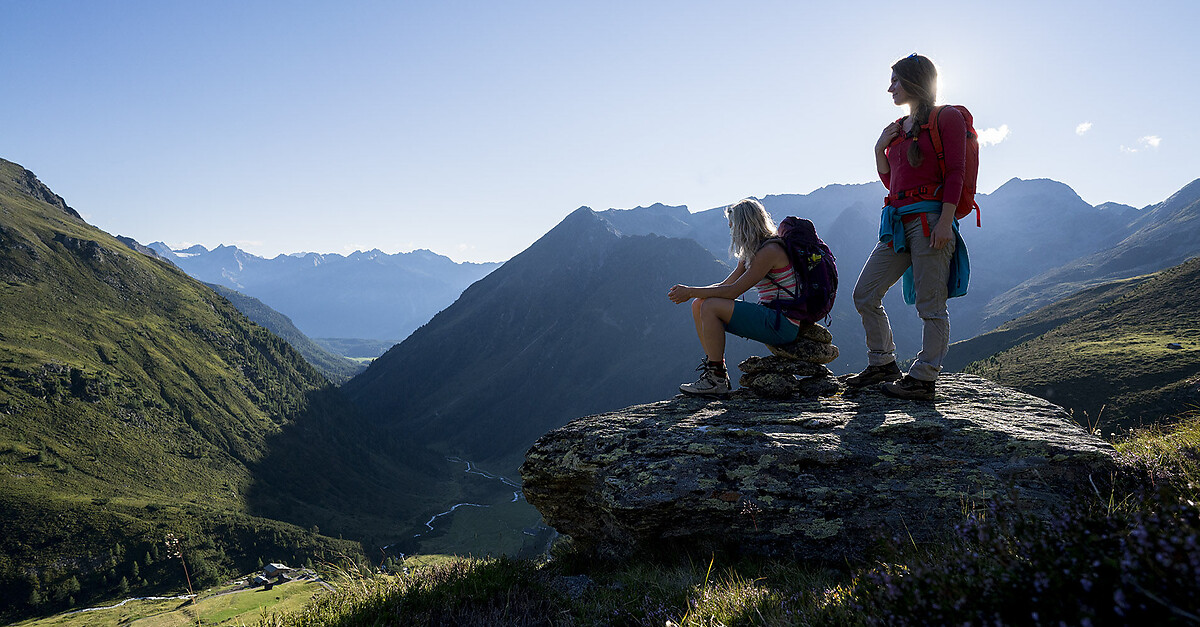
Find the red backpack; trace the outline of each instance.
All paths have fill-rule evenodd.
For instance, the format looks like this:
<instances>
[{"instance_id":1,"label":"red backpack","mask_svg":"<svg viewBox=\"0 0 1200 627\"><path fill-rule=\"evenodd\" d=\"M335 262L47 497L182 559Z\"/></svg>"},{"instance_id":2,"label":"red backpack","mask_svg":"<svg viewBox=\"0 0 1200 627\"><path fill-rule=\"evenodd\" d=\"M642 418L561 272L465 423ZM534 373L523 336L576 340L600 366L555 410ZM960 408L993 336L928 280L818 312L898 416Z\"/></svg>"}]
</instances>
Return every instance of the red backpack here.
<instances>
[{"instance_id":1,"label":"red backpack","mask_svg":"<svg viewBox=\"0 0 1200 627\"><path fill-rule=\"evenodd\" d=\"M939 126L937 122L939 114L948 106L954 106L962 115L967 125L967 136L964 179L961 197L956 204L955 219L962 219L974 211L977 219L977 226L981 226L980 210L975 198L977 184L979 157L979 148L978 135L973 126L973 116L964 105L943 105L932 108L928 122L920 127L929 130L936 155L943 182L946 174L945 154ZM912 197L927 200L939 200L941 185L934 187L926 186L891 194L885 199L886 204L891 204L893 200ZM903 139L902 135L897 138L897 143Z\"/></svg>"}]
</instances>

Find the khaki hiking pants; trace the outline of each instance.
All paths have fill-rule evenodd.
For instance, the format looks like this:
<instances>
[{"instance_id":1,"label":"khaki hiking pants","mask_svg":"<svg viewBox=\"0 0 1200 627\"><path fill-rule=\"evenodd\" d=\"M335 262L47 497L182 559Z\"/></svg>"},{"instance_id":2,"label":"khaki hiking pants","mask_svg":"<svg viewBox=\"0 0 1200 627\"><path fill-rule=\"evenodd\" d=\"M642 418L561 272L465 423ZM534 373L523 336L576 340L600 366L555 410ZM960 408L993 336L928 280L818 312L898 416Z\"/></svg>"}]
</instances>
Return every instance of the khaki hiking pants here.
<instances>
[{"instance_id":1,"label":"khaki hiking pants","mask_svg":"<svg viewBox=\"0 0 1200 627\"><path fill-rule=\"evenodd\" d=\"M954 241L939 250L931 248L929 237L925 235L921 220L914 220L904 226L908 250L898 253L885 243L879 241L864 266L853 291L854 304L861 316L866 335L869 365L883 365L896 361L892 330L882 303L883 297L911 265L913 269L917 313L923 321L922 347L908 373L913 378L925 381L936 381L949 347L949 318L947 308L947 286L950 262L955 246Z\"/></svg>"}]
</instances>

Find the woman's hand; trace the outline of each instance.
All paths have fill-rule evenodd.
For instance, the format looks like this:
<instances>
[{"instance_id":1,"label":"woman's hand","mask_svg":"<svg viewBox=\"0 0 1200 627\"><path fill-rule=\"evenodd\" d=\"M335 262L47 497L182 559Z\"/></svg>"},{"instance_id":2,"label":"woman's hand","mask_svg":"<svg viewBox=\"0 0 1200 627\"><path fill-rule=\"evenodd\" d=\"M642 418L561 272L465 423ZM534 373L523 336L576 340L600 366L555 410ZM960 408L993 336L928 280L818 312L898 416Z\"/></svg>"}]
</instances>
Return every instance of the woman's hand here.
<instances>
[{"instance_id":1,"label":"woman's hand","mask_svg":"<svg viewBox=\"0 0 1200 627\"><path fill-rule=\"evenodd\" d=\"M668 293L668 297L673 303L678 304L686 302L692 298L691 293L691 288L687 286L677 284L670 289Z\"/></svg>"},{"instance_id":2,"label":"woman's hand","mask_svg":"<svg viewBox=\"0 0 1200 627\"><path fill-rule=\"evenodd\" d=\"M901 126L899 122L893 122L885 127L879 138L875 147L876 153L882 153L901 132Z\"/></svg>"},{"instance_id":3,"label":"woman's hand","mask_svg":"<svg viewBox=\"0 0 1200 627\"><path fill-rule=\"evenodd\" d=\"M939 220L931 231L930 247L939 250L955 241L952 222L945 220Z\"/></svg>"}]
</instances>

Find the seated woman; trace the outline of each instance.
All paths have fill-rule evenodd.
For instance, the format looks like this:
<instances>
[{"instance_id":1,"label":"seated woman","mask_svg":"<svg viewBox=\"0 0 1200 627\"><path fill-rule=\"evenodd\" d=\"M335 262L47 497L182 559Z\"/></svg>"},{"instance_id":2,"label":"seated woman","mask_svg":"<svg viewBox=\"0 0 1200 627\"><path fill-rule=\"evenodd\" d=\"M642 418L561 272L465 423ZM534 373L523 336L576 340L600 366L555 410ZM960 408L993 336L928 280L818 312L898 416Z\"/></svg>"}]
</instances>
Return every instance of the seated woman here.
<instances>
[{"instance_id":1,"label":"seated woman","mask_svg":"<svg viewBox=\"0 0 1200 627\"><path fill-rule=\"evenodd\" d=\"M795 292L797 279L784 248L777 237L775 224L761 203L753 199L745 199L729 207L725 211L731 231L730 254L738 259L737 265L728 277L720 283L704 287L674 285L667 295L676 305L694 299L692 310L696 331L705 354L702 364L697 369L703 373L697 382L679 385L682 393L698 396L722 396L730 392L730 382L724 360L725 332L772 345L782 345L794 341L800 333L801 324L764 305L787 294L781 287ZM759 305L736 299L752 287L758 288Z\"/></svg>"}]
</instances>

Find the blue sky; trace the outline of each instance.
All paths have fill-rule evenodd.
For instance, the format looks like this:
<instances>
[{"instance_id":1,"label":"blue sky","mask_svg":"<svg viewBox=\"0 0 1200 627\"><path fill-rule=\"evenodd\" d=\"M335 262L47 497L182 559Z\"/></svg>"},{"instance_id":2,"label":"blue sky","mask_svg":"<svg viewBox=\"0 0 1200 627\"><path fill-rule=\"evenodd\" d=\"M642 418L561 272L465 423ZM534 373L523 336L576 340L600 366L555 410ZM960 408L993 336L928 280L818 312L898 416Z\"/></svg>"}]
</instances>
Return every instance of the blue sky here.
<instances>
[{"instance_id":1,"label":"blue sky","mask_svg":"<svg viewBox=\"0 0 1200 627\"><path fill-rule=\"evenodd\" d=\"M941 68L943 101L969 105L990 143L982 150L980 188L988 193L1012 177L1057 179L1093 204L1114 200L1139 207L1161 201L1200 175L1197 123L1200 2L958 2L919 15L909 4L873 2L353 2L1 1L0 52L5 60L0 155L34 171L94 225L145 242L236 244L256 254L431 249L461 261L503 260L519 252L581 204L602 210L665 202L700 211L753 195L806 193L827 184L874 181L871 147L883 126L900 115L885 91L892 61L918 50Z\"/></svg>"}]
</instances>

